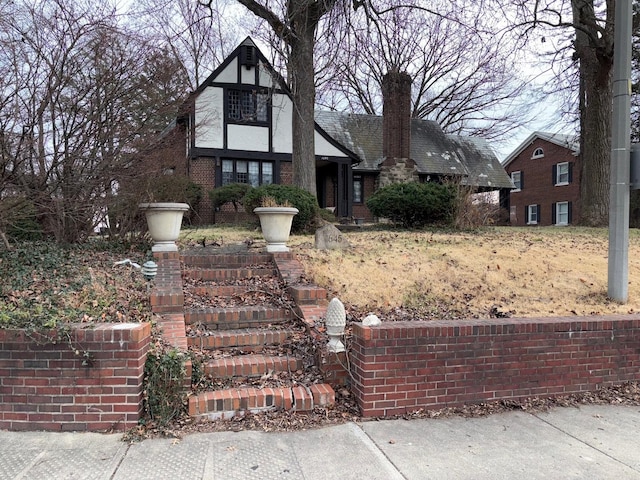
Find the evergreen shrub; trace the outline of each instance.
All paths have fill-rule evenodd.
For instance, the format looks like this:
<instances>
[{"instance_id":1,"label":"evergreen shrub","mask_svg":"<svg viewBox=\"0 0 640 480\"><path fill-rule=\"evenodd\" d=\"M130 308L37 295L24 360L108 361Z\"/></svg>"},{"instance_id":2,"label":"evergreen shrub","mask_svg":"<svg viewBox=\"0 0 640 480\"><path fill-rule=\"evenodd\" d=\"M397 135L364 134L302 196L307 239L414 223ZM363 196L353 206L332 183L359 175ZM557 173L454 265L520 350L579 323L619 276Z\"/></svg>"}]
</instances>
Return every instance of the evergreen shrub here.
<instances>
[{"instance_id":1,"label":"evergreen shrub","mask_svg":"<svg viewBox=\"0 0 640 480\"><path fill-rule=\"evenodd\" d=\"M394 184L384 187L376 191L366 202L368 208L374 216L388 219L406 228L417 228L427 225L451 225L455 208L456 191L452 186L433 183L423 183L411 182Z\"/></svg>"}]
</instances>

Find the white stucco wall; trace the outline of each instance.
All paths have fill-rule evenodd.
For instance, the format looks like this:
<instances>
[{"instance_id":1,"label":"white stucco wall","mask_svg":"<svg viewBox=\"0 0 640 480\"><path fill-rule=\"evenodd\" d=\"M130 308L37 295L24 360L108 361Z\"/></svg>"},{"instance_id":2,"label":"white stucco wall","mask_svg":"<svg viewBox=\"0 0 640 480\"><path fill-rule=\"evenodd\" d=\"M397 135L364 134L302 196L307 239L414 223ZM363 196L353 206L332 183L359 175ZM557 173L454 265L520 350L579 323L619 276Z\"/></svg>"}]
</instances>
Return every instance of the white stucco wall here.
<instances>
[{"instance_id":1,"label":"white stucco wall","mask_svg":"<svg viewBox=\"0 0 640 480\"><path fill-rule=\"evenodd\" d=\"M240 72L241 78L241 82L242 84L246 84L255 85L255 68L253 67L247 69L246 66L242 66Z\"/></svg>"},{"instance_id":2,"label":"white stucco wall","mask_svg":"<svg viewBox=\"0 0 640 480\"><path fill-rule=\"evenodd\" d=\"M276 86L276 82L274 78L270 74L266 66L262 62L259 65L259 85L263 87L271 88Z\"/></svg>"},{"instance_id":3,"label":"white stucco wall","mask_svg":"<svg viewBox=\"0 0 640 480\"><path fill-rule=\"evenodd\" d=\"M321 156L325 156L346 157L346 155L330 143L323 137L317 132L315 132L315 136L314 138L316 155Z\"/></svg>"},{"instance_id":4,"label":"white stucco wall","mask_svg":"<svg viewBox=\"0 0 640 480\"><path fill-rule=\"evenodd\" d=\"M223 148L223 89L216 87L206 87L196 99L195 106L195 113L196 147L205 148Z\"/></svg>"},{"instance_id":5,"label":"white stucco wall","mask_svg":"<svg viewBox=\"0 0 640 480\"><path fill-rule=\"evenodd\" d=\"M292 115L293 107L292 102L287 95L279 94L274 94L272 100L273 140L273 148L275 153L292 153Z\"/></svg>"},{"instance_id":6,"label":"white stucco wall","mask_svg":"<svg viewBox=\"0 0 640 480\"><path fill-rule=\"evenodd\" d=\"M234 58L230 63L215 79L216 82L231 83L237 83L237 58Z\"/></svg>"},{"instance_id":7,"label":"white stucco wall","mask_svg":"<svg viewBox=\"0 0 640 480\"><path fill-rule=\"evenodd\" d=\"M269 131L267 127L240 125L229 124L227 127L227 138L228 148L232 149L253 151L268 152L269 146L269 139L268 135Z\"/></svg>"}]
</instances>

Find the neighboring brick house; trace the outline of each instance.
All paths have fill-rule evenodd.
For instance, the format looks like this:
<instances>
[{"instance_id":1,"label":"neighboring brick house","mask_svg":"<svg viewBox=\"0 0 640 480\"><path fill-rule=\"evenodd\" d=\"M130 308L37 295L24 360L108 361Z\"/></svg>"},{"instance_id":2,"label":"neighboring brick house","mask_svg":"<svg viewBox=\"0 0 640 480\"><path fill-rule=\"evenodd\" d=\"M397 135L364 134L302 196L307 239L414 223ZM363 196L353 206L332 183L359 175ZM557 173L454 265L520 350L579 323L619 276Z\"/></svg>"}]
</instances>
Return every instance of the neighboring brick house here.
<instances>
[{"instance_id":1,"label":"neighboring brick house","mask_svg":"<svg viewBox=\"0 0 640 480\"><path fill-rule=\"evenodd\" d=\"M510 176L516 188L511 191L503 203L509 208L510 224L515 226L536 225L542 226L575 224L579 221L580 215L579 203L581 166L579 152L579 142L575 136L542 132L534 132L504 160L503 165Z\"/></svg>"},{"instance_id":2,"label":"neighboring brick house","mask_svg":"<svg viewBox=\"0 0 640 480\"><path fill-rule=\"evenodd\" d=\"M411 118L411 79L407 74L392 72L386 76L383 87L384 105L383 116L359 115L317 111L315 120L316 179L319 206L333 210L338 218L356 218L373 219L365 204L367 198L380 186L399 181L439 181L444 178L458 179L463 184L473 186L482 191L513 188L512 183L496 156L483 139L446 135L435 122ZM176 171L186 171L193 181L203 186L205 193L226 183L241 182L257 185L272 183L292 183L292 122L293 104L290 92L281 76L275 71L251 39L247 37L190 96L186 104L185 112L164 135L172 140L164 142L172 152L187 152L176 156ZM212 210L209 198L205 195L200 206L200 223L231 221L236 217L228 206L216 213Z\"/></svg>"}]
</instances>

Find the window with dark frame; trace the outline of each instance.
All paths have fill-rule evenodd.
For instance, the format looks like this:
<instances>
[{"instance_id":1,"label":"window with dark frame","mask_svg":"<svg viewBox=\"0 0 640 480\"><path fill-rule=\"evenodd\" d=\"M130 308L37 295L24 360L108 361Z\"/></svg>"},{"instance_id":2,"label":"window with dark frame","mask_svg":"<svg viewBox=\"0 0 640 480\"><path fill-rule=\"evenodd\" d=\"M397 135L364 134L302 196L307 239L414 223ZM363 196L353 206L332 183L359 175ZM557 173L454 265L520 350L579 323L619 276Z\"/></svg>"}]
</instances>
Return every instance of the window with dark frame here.
<instances>
[{"instance_id":1,"label":"window with dark frame","mask_svg":"<svg viewBox=\"0 0 640 480\"><path fill-rule=\"evenodd\" d=\"M353 203L363 203L364 197L363 179L361 175L353 175Z\"/></svg>"},{"instance_id":2,"label":"window with dark frame","mask_svg":"<svg viewBox=\"0 0 640 480\"><path fill-rule=\"evenodd\" d=\"M511 178L514 184L516 190L521 190L522 186L522 181L521 183L522 176L521 171L516 171L511 173Z\"/></svg>"},{"instance_id":3,"label":"window with dark frame","mask_svg":"<svg viewBox=\"0 0 640 480\"><path fill-rule=\"evenodd\" d=\"M254 187L262 185L266 185L274 183L273 162L265 161L243 160L236 160L226 159L222 161L222 173L221 184L224 185L232 183L247 183Z\"/></svg>"},{"instance_id":4,"label":"window with dark frame","mask_svg":"<svg viewBox=\"0 0 640 480\"><path fill-rule=\"evenodd\" d=\"M227 89L227 116L230 121L237 122L249 122L266 123L268 120L268 94L254 89Z\"/></svg>"}]
</instances>

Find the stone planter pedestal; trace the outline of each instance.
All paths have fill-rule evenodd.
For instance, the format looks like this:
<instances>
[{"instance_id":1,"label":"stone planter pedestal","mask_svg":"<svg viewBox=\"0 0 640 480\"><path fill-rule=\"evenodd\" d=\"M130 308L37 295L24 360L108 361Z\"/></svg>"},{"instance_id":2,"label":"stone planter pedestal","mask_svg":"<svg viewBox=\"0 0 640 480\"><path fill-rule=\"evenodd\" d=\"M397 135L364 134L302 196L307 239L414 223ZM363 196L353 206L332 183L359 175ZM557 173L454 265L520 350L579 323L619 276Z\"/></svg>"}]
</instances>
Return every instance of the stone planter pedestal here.
<instances>
[{"instance_id":1,"label":"stone planter pedestal","mask_svg":"<svg viewBox=\"0 0 640 480\"><path fill-rule=\"evenodd\" d=\"M154 243L152 247L152 252L176 252L178 249L175 243L179 236L184 212L188 211L190 207L185 203L143 203L138 206L145 214L150 235Z\"/></svg>"},{"instance_id":2,"label":"stone planter pedestal","mask_svg":"<svg viewBox=\"0 0 640 480\"><path fill-rule=\"evenodd\" d=\"M288 252L289 248L285 245L289 238L293 217L300 211L292 207L256 207L253 212L259 216L262 232L267 244L266 250L270 253L281 252Z\"/></svg>"}]
</instances>

